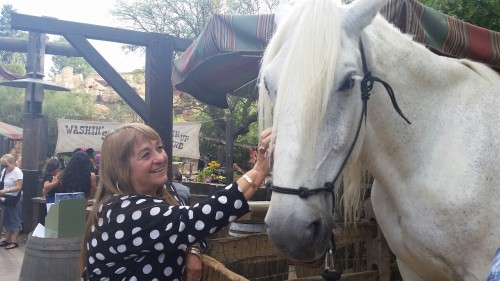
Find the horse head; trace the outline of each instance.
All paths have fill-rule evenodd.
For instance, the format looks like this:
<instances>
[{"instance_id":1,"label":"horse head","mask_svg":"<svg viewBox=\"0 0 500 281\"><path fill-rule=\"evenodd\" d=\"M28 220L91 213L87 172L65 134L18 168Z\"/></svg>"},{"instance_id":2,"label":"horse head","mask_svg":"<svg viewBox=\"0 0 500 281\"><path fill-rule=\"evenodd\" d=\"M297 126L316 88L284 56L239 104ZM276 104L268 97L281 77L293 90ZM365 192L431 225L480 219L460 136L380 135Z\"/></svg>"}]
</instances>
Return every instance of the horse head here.
<instances>
[{"instance_id":1,"label":"horse head","mask_svg":"<svg viewBox=\"0 0 500 281\"><path fill-rule=\"evenodd\" d=\"M363 142L363 132L356 129L361 124L363 108L360 86L363 73L361 54L359 44L363 29L373 20L385 0L359 0L351 5L341 6L330 0L314 0L301 3L288 10L289 15L281 17L275 33L264 54L260 75L260 87L259 108L261 115L261 128L271 124L266 117L272 116L275 148L273 155L272 181L274 189L269 210L265 219L268 234L271 241L290 259L305 262L314 262L321 258L327 250L331 236L333 224L333 205L331 189L339 186L339 172L354 170Z\"/></svg>"}]
</instances>

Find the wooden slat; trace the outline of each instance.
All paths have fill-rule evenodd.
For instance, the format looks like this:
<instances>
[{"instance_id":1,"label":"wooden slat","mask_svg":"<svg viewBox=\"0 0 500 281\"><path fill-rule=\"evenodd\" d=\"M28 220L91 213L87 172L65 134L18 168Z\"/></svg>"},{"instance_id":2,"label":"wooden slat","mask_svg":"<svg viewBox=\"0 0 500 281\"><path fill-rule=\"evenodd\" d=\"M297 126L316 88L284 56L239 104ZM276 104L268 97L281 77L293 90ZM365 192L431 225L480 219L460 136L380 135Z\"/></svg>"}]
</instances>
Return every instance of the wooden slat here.
<instances>
[{"instance_id":1,"label":"wooden slat","mask_svg":"<svg viewBox=\"0 0 500 281\"><path fill-rule=\"evenodd\" d=\"M378 281L378 276L379 272L377 271L366 271L364 272L352 273L348 273L342 274L340 281ZM311 277L308 277L296 279L290 279L288 280L301 281L326 281L320 276L315 276Z\"/></svg>"},{"instance_id":2,"label":"wooden slat","mask_svg":"<svg viewBox=\"0 0 500 281\"><path fill-rule=\"evenodd\" d=\"M235 273L228 269L221 263L215 259L207 255L203 255L203 268L202 281L250 281L242 276Z\"/></svg>"},{"instance_id":3,"label":"wooden slat","mask_svg":"<svg viewBox=\"0 0 500 281\"><path fill-rule=\"evenodd\" d=\"M240 261L258 256L281 256L281 254L277 248L270 242L266 233L260 233L258 234L252 234L245 237L232 237L213 239L209 241L210 249L207 254L222 263L228 263Z\"/></svg>"}]
</instances>

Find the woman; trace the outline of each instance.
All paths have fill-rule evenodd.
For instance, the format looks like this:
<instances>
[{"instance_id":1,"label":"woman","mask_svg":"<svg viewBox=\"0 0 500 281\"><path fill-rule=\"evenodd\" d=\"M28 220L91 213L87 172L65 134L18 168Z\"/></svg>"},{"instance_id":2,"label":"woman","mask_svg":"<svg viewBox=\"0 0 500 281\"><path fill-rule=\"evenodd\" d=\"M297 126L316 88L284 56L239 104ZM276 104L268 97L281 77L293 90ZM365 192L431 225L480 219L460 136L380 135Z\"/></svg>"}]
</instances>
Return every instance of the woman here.
<instances>
[{"instance_id":1,"label":"woman","mask_svg":"<svg viewBox=\"0 0 500 281\"><path fill-rule=\"evenodd\" d=\"M2 205L3 217L3 226L6 232L4 240L0 242L0 247L4 247L8 250L19 247L17 240L19 233L22 228L21 220L22 216L22 190L23 172L19 168L15 166L15 157L10 154L5 154L0 159L1 166L5 168L1 172L0 176L4 179L4 188L0 192L0 196L4 197L9 196L17 196L19 192L21 192L20 197L14 207Z\"/></svg>"},{"instance_id":2,"label":"woman","mask_svg":"<svg viewBox=\"0 0 500 281\"><path fill-rule=\"evenodd\" d=\"M43 185L42 194L46 199L46 203L54 203L55 193L59 193L62 192L60 185L60 164L58 159L50 158L52 159L48 159L45 165L45 170L43 178Z\"/></svg>"},{"instance_id":3,"label":"woman","mask_svg":"<svg viewBox=\"0 0 500 281\"><path fill-rule=\"evenodd\" d=\"M202 202L191 207L177 205L176 200L166 191L168 157L163 148L159 135L151 128L142 124L125 124L107 135L102 143L99 186L94 207L87 223L80 261L80 268L83 279L98 280L102 279L115 280L200 280L202 276L182 276L185 270L186 260L193 258L189 253L193 253L196 259L200 255L192 245L214 233L249 211L247 202L259 188L268 173L268 161L263 159L270 140L270 130L263 131L260 138L261 147L256 166L236 182Z\"/></svg>"},{"instance_id":4,"label":"woman","mask_svg":"<svg viewBox=\"0 0 500 281\"><path fill-rule=\"evenodd\" d=\"M62 191L66 193L79 192L84 192L87 199L91 199L95 191L96 181L96 175L92 172L93 166L89 156L86 152L82 151L78 151L73 153L71 158L62 173L61 180L62 187Z\"/></svg>"}]
</instances>

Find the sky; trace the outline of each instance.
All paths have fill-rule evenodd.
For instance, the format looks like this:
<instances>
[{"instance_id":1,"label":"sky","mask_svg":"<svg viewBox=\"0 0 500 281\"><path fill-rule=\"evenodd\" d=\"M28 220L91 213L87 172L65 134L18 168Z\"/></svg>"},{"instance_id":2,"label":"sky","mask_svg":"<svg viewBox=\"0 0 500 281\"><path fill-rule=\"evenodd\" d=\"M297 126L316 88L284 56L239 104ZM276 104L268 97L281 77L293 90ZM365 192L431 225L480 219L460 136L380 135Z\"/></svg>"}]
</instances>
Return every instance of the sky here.
<instances>
[{"instance_id":1,"label":"sky","mask_svg":"<svg viewBox=\"0 0 500 281\"><path fill-rule=\"evenodd\" d=\"M53 17L62 20L84 23L114 27L120 27L119 22L111 16L110 11L113 7L116 0L20 0L0 0L0 9L5 4L10 4L18 13L35 16L44 16ZM96 40L88 40L118 72L127 72L144 67L145 63L145 58L139 51L132 54L126 54L121 48L122 44ZM45 72L47 77L49 74L49 70L52 65L51 56L47 55L45 59ZM50 40L56 35L49 35Z\"/></svg>"}]
</instances>

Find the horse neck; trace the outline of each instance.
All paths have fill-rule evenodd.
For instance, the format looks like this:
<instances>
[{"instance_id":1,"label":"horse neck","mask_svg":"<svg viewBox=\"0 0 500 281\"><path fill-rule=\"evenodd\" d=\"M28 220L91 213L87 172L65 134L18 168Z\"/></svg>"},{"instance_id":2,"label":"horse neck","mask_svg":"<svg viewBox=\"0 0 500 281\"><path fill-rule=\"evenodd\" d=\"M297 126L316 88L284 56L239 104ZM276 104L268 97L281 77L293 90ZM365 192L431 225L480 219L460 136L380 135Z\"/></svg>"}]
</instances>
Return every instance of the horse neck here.
<instances>
[{"instance_id":1,"label":"horse neck","mask_svg":"<svg viewBox=\"0 0 500 281\"><path fill-rule=\"evenodd\" d=\"M440 67L436 61L436 57L421 45L412 41L408 36L402 34L379 15L367 29L363 40L367 57L367 65L372 74L390 84L394 91L399 105L403 112L411 120L419 120L433 114L432 107L426 103L433 102L439 102L435 96L437 92L433 88L444 81L436 81L434 76ZM421 147L425 137L430 132L420 132L417 126L407 124L395 111L384 88L379 84L368 103L368 116L362 153L360 157L362 162L375 177L380 179L400 176L401 180L410 178L411 174L416 168L418 158L422 152L414 149ZM437 127L441 124L433 124Z\"/></svg>"}]
</instances>

